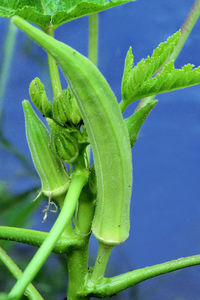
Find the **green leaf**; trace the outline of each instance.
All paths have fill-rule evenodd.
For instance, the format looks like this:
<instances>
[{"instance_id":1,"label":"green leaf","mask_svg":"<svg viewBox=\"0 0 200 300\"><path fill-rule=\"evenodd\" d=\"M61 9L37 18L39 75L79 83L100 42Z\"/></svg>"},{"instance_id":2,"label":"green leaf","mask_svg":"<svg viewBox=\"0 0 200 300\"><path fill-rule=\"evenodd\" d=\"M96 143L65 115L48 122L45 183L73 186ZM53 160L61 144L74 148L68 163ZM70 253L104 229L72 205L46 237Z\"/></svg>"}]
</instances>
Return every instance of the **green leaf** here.
<instances>
[{"instance_id":1,"label":"green leaf","mask_svg":"<svg viewBox=\"0 0 200 300\"><path fill-rule=\"evenodd\" d=\"M131 147L133 147L137 140L139 132L144 122L156 104L157 102L157 100L152 100L151 102L147 104L143 107L137 111L132 115L129 118L125 119L125 122L128 129L131 145Z\"/></svg>"},{"instance_id":2,"label":"green leaf","mask_svg":"<svg viewBox=\"0 0 200 300\"><path fill-rule=\"evenodd\" d=\"M193 65L189 65L191 64L186 65L181 69L175 69L174 66L174 62L172 61L166 65L161 73L157 75L157 77L149 79L148 81L145 81L132 97L132 101L149 96L158 94L168 92L179 89L184 88L198 84L200 84L200 67L194 68L193 69Z\"/></svg>"},{"instance_id":3,"label":"green leaf","mask_svg":"<svg viewBox=\"0 0 200 300\"><path fill-rule=\"evenodd\" d=\"M122 81L122 98L124 102L130 103L138 99L136 96L140 90L142 85L150 78L161 68L173 51L181 35L181 31L178 31L164 42L159 45L153 52L152 57L148 56L145 60L143 59L133 68L134 63L133 58L131 47L127 54L125 62L124 73Z\"/></svg>"},{"instance_id":4,"label":"green leaf","mask_svg":"<svg viewBox=\"0 0 200 300\"><path fill-rule=\"evenodd\" d=\"M77 18L99 12L135 0L113 0L109 1L105 0L10 0L8 1L4 0L0 0L0 17L11 17L15 15L20 16L26 20L35 24L44 29L48 27L51 23L55 28L67 22Z\"/></svg>"}]
</instances>

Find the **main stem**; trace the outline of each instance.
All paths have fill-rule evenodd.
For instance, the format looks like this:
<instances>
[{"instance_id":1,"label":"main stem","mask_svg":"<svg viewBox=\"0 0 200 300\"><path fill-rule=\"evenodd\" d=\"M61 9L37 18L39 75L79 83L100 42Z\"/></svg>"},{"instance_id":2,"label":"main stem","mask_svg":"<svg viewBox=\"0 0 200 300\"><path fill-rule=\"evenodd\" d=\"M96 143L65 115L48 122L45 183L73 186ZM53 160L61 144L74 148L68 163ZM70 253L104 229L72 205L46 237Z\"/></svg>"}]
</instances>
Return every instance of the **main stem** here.
<instances>
[{"instance_id":1,"label":"main stem","mask_svg":"<svg viewBox=\"0 0 200 300\"><path fill-rule=\"evenodd\" d=\"M76 250L76 249L72 250L67 256L68 277L68 286L67 299L70 300L88 300L88 295L82 296L79 295L79 291L82 290L86 281L87 276L88 272L88 247L89 237L88 237L86 238L85 239L85 245L81 248Z\"/></svg>"},{"instance_id":2,"label":"main stem","mask_svg":"<svg viewBox=\"0 0 200 300\"><path fill-rule=\"evenodd\" d=\"M9 299L13 299L17 300L22 296L27 286L33 279L41 268L52 251L55 246L57 241L64 230L66 226L71 220L72 217L83 186L86 184L87 178L88 175L86 171L78 171L73 173L71 183L66 197L64 203L63 207L56 221L44 242L35 255L25 270L21 278L17 282L11 291L9 295Z\"/></svg>"}]
</instances>

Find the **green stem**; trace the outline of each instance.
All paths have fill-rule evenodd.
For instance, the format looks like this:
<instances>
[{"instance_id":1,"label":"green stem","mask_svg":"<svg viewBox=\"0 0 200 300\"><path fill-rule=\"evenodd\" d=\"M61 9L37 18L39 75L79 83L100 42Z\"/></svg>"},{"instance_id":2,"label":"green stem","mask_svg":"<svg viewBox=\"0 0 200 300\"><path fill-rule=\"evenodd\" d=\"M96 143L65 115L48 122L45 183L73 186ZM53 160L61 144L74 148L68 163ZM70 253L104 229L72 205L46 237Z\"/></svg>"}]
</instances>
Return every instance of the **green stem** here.
<instances>
[{"instance_id":1,"label":"green stem","mask_svg":"<svg viewBox=\"0 0 200 300\"><path fill-rule=\"evenodd\" d=\"M16 284L11 291L9 295L9 299L13 299L17 300L23 295L24 291L29 283L31 282L43 265L55 246L57 241L68 223L70 222L72 217L83 186L87 183L88 173L84 170L82 171L73 172L70 186L65 199L63 207L56 221L44 242L36 253L31 261L25 270L22 277L18 280Z\"/></svg>"},{"instance_id":2,"label":"green stem","mask_svg":"<svg viewBox=\"0 0 200 300\"><path fill-rule=\"evenodd\" d=\"M99 297L103 297L110 296L131 287L132 286L148 279L164 274L181 269L192 266L200 264L200 255L194 255L196 256L191 256L170 261L152 266L147 267L136 270L129 272L110 278L104 278L99 284L93 285L88 285L88 293Z\"/></svg>"},{"instance_id":3,"label":"green stem","mask_svg":"<svg viewBox=\"0 0 200 300\"><path fill-rule=\"evenodd\" d=\"M89 239L87 236L85 239L85 246L80 249L71 251L67 256L68 277L68 286L67 299L74 300L84 300L88 299L87 295L81 296L79 295L79 291L83 289L87 277L88 271L88 243Z\"/></svg>"},{"instance_id":4,"label":"green stem","mask_svg":"<svg viewBox=\"0 0 200 300\"><path fill-rule=\"evenodd\" d=\"M104 275L108 261L110 254L111 254L112 246L109 246L104 244L100 242L99 243L99 247L97 257L93 271L91 278L91 280L94 284L95 283L101 280L104 276Z\"/></svg>"},{"instance_id":5,"label":"green stem","mask_svg":"<svg viewBox=\"0 0 200 300\"><path fill-rule=\"evenodd\" d=\"M89 43L88 56L91 61L96 65L97 65L98 61L98 14L94 14L90 16L89 17Z\"/></svg>"},{"instance_id":6,"label":"green stem","mask_svg":"<svg viewBox=\"0 0 200 300\"><path fill-rule=\"evenodd\" d=\"M168 56L168 58L162 67L158 72L159 74L162 70L164 65L170 61L173 60L175 61L183 47L192 30L198 19L200 15L200 0L196 0L187 17L181 28L181 36L173 52L169 58ZM148 96L150 97L143 98L140 102L136 109L136 111L145 106L145 105L153 100L154 100L155 96ZM123 110L122 112L126 109L127 105L122 101L120 104L120 108L121 106Z\"/></svg>"},{"instance_id":7,"label":"green stem","mask_svg":"<svg viewBox=\"0 0 200 300\"><path fill-rule=\"evenodd\" d=\"M92 221L94 216L95 204L95 198L96 196L92 194L88 186L88 184L83 190L80 196L79 202L77 215L74 224L75 222L75 228L76 234L80 237L84 237L88 236L89 237L91 233L91 229Z\"/></svg>"},{"instance_id":8,"label":"green stem","mask_svg":"<svg viewBox=\"0 0 200 300\"><path fill-rule=\"evenodd\" d=\"M48 233L35 230L20 228L4 226L0 226L0 240L3 240L19 242L25 244L37 247L40 247L48 235ZM65 253L69 251L69 249L74 248L81 247L82 243L82 241L74 232L73 235L67 236L61 236L57 241L53 249L53 252L58 254Z\"/></svg>"},{"instance_id":9,"label":"green stem","mask_svg":"<svg viewBox=\"0 0 200 300\"><path fill-rule=\"evenodd\" d=\"M0 246L0 260L6 267L16 279L19 279L22 275L23 273L2 248ZM29 284L24 294L31 300L44 300L43 298L35 288L32 284Z\"/></svg>"},{"instance_id":10,"label":"green stem","mask_svg":"<svg viewBox=\"0 0 200 300\"><path fill-rule=\"evenodd\" d=\"M54 97L60 93L62 92L62 87L61 85L59 73L56 61L55 60L52 56L48 54L48 60L50 76L51 77L51 81L53 92ZM46 31L46 33L53 37L54 37L54 30L53 26L50 25Z\"/></svg>"},{"instance_id":11,"label":"green stem","mask_svg":"<svg viewBox=\"0 0 200 300\"><path fill-rule=\"evenodd\" d=\"M4 46L4 53L3 62L1 70L0 79L0 122L2 121L2 117L3 103L4 103L3 99L5 91L9 76L12 59L16 38L17 29L15 25L11 22L10 22L8 31Z\"/></svg>"}]
</instances>

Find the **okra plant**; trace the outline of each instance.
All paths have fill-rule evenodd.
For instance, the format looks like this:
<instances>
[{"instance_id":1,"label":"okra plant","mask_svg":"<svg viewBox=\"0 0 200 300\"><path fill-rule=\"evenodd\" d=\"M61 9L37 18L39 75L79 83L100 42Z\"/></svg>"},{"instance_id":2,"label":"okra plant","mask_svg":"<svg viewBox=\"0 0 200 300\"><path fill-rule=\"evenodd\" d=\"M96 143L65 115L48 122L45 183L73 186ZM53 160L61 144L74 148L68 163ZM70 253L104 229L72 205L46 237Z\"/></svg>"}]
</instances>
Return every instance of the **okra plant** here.
<instances>
[{"instance_id":1,"label":"okra plant","mask_svg":"<svg viewBox=\"0 0 200 300\"><path fill-rule=\"evenodd\" d=\"M182 27L165 41L160 43L152 54L135 65L132 48L127 49L121 86L121 101L118 102L110 86L98 68L97 64L98 36L98 12L129 2L129 0L103 1L64 1L43 1L35 3L12 1L8 2L0 1L0 16L11 18L12 25L17 27L47 52L53 95L53 100L49 97L44 84L37 75L27 88L30 97L22 102L24 113L26 136L33 164L41 182L40 190L36 198L42 195L49 200L44 212L43 223L52 211L59 210L59 214L49 233L8 226L0 226L0 239L18 242L38 247L37 251L23 272L1 247L0 249L0 261L4 264L17 280L10 291L2 291L0 299L21 299L24 295L29 299L47 299L31 283L42 268L51 253L67 254L68 286L66 290L68 300L88 299L92 297L103 298L114 295L147 279L187 267L200 264L200 255L191 256L131 271L112 277L105 277L106 268L113 248L126 241L129 236L130 225L130 211L131 195L134 199L134 188L132 160L132 148L137 146L136 142L141 128L150 113L158 104L156 95L195 85L200 83L200 68L190 64L185 65L180 69L175 68L174 62L196 22L200 14L200 0L196 1ZM54 32L60 25L77 18L89 15L90 38L89 43L89 57L85 57L75 49L54 38ZM94 266L89 269L89 243L92 234L97 239L99 247ZM135 101L139 102L134 112L128 117L124 118L124 112L129 105ZM63 88L59 76L58 65L61 69L68 84L67 88ZM135 7L133 2L130 7Z\"/></svg>"}]
</instances>

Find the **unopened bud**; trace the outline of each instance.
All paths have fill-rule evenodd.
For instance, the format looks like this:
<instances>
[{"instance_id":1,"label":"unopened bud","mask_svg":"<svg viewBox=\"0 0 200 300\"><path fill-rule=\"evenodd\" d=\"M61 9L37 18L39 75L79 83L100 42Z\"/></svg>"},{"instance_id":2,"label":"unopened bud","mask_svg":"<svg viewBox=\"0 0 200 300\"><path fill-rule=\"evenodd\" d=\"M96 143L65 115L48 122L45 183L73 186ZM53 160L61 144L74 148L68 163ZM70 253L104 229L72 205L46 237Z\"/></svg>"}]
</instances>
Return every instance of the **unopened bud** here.
<instances>
[{"instance_id":1,"label":"unopened bud","mask_svg":"<svg viewBox=\"0 0 200 300\"><path fill-rule=\"evenodd\" d=\"M51 104L48 99L45 91L44 86L38 77L36 77L31 83L29 87L29 92L31 99L33 103L42 114L46 117L52 118L52 108Z\"/></svg>"}]
</instances>

